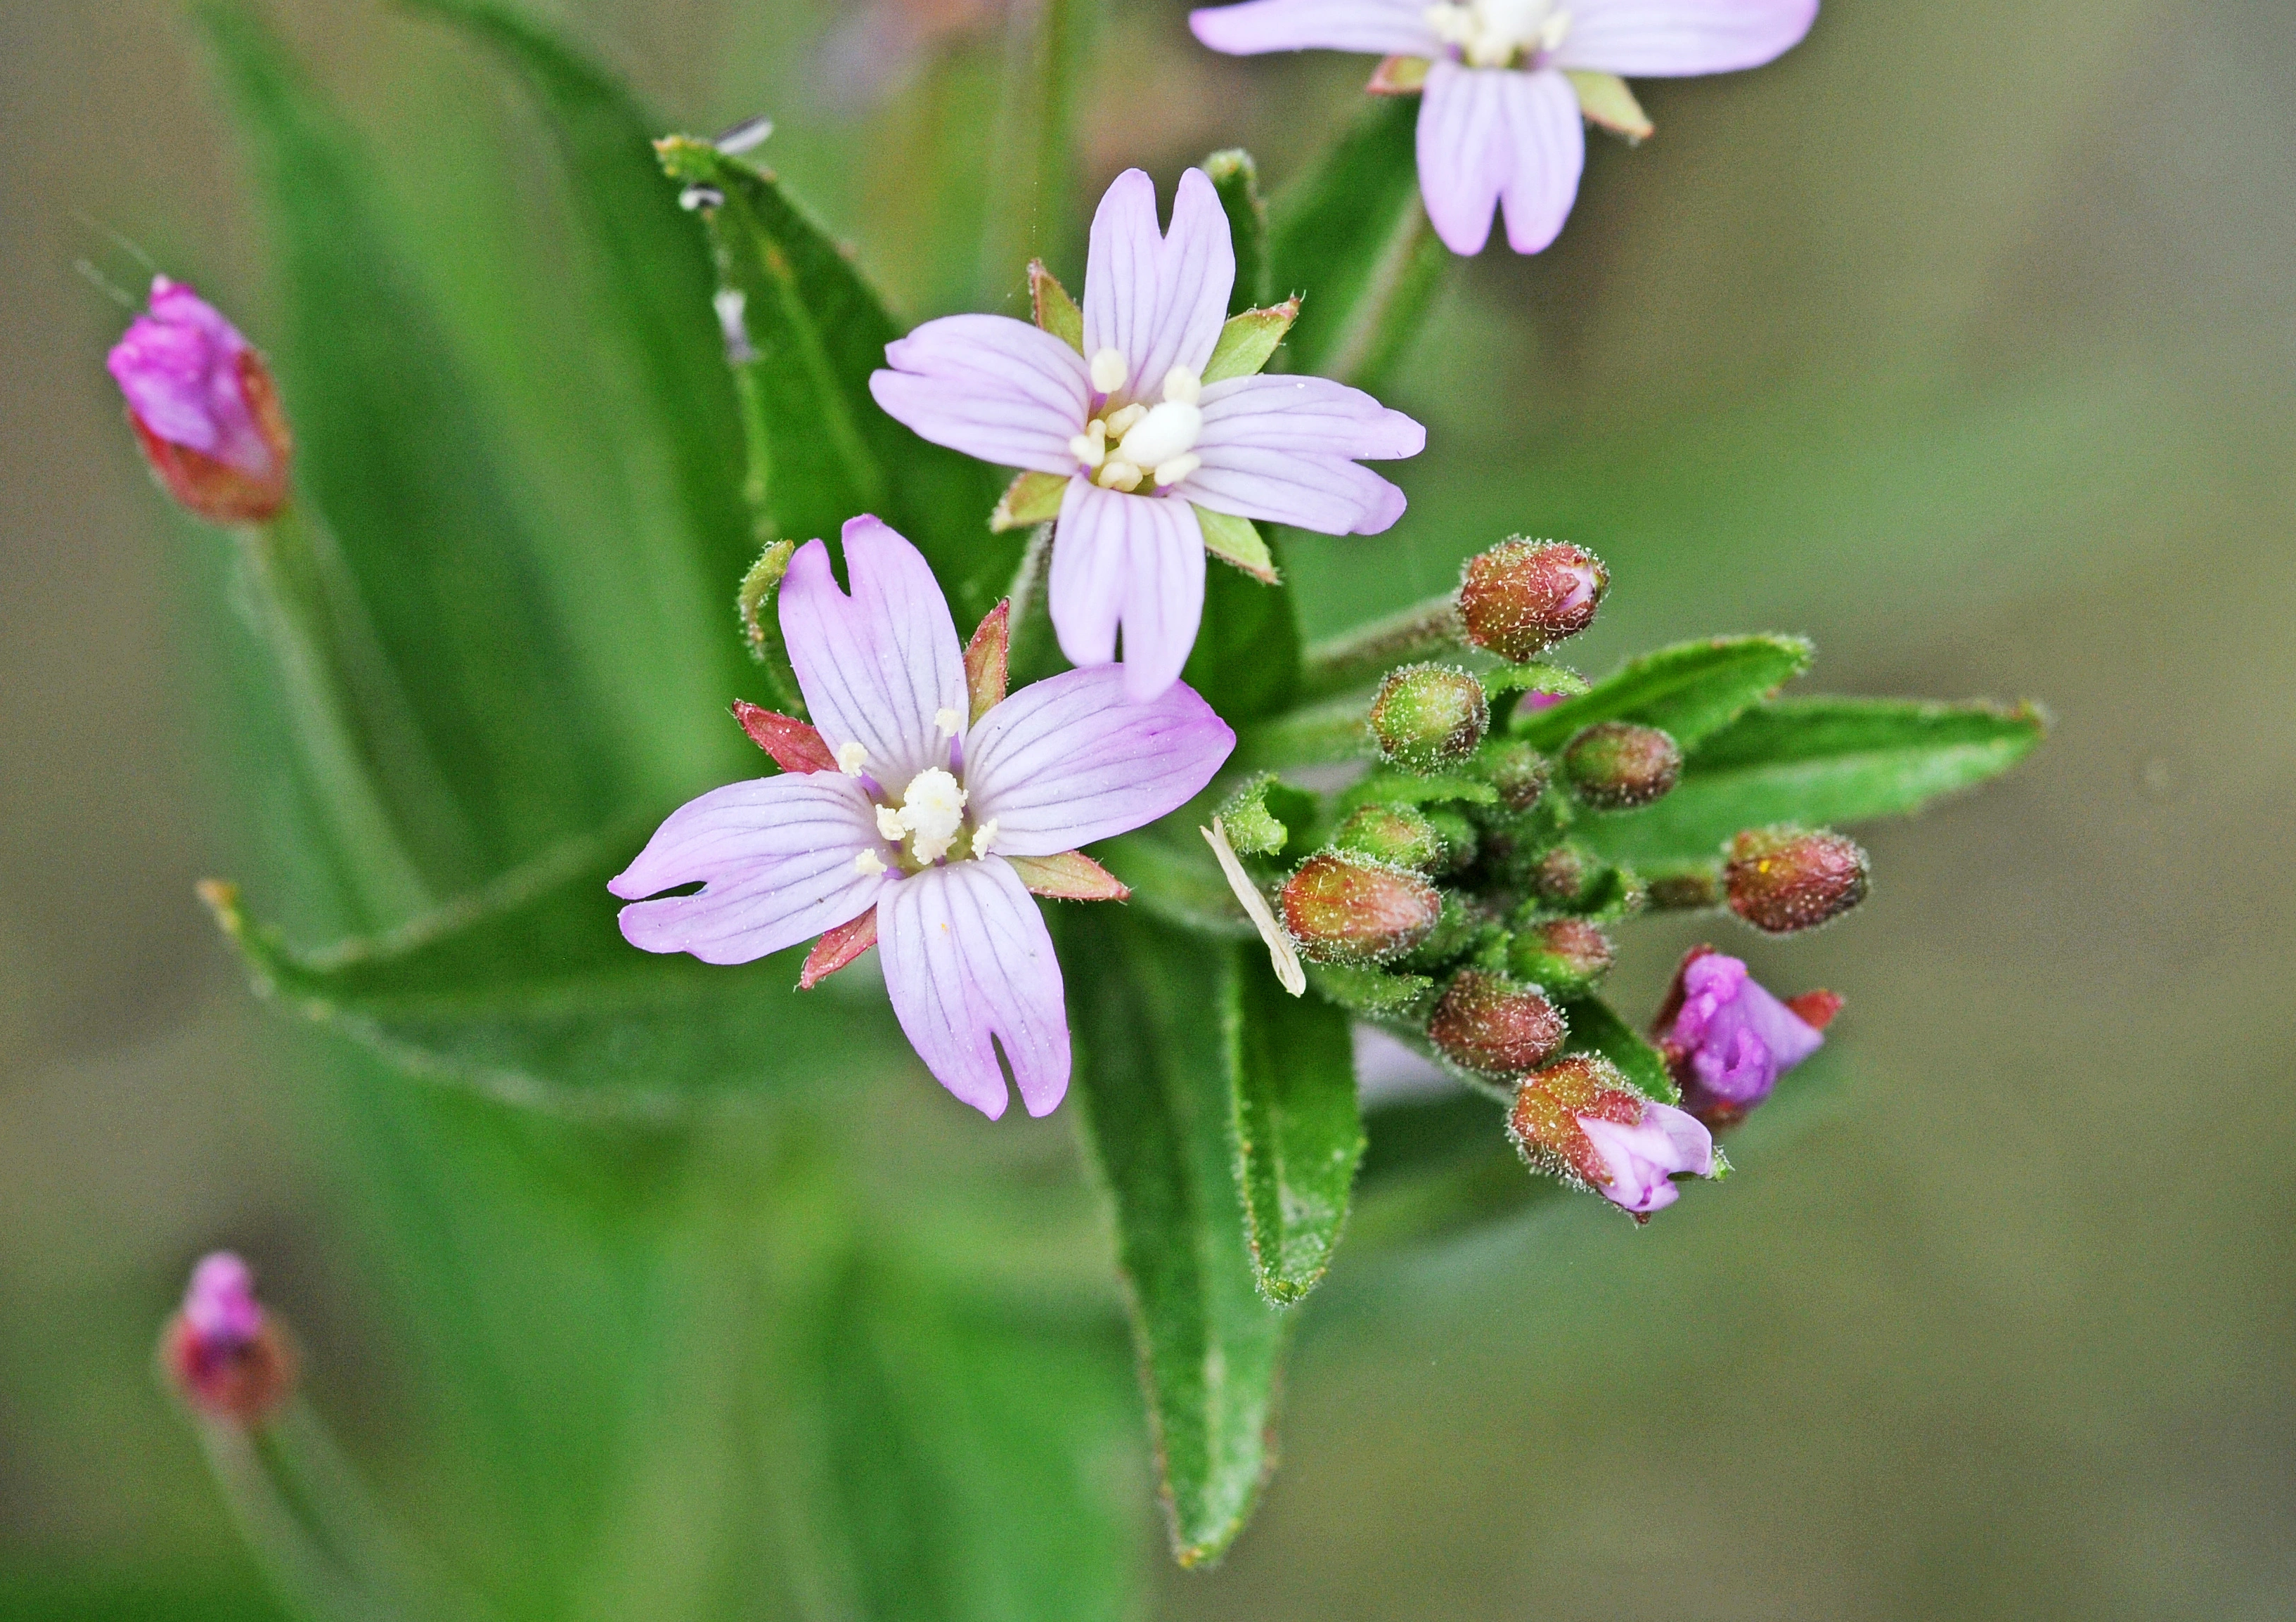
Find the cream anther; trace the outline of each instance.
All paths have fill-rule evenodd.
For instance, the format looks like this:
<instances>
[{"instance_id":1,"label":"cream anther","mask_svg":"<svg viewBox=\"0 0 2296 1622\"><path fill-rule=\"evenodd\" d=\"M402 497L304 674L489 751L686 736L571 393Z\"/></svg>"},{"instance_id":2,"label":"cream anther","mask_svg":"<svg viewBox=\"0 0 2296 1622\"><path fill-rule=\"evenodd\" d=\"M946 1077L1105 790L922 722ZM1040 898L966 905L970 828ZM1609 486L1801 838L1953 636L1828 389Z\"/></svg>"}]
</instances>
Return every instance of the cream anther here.
<instances>
[{"instance_id":1,"label":"cream anther","mask_svg":"<svg viewBox=\"0 0 2296 1622\"><path fill-rule=\"evenodd\" d=\"M1095 479L1095 483L1105 488L1128 492L1136 488L1143 475L1140 468L1130 461L1119 458L1109 461L1099 471Z\"/></svg>"},{"instance_id":2,"label":"cream anther","mask_svg":"<svg viewBox=\"0 0 2296 1622\"><path fill-rule=\"evenodd\" d=\"M938 732L943 735L953 736L959 728L960 717L955 709L945 707L936 712L935 724Z\"/></svg>"},{"instance_id":3,"label":"cream anther","mask_svg":"<svg viewBox=\"0 0 2296 1622\"><path fill-rule=\"evenodd\" d=\"M868 756L865 747L858 741L849 741L839 746L835 752L835 757L840 771L848 776L859 776Z\"/></svg>"},{"instance_id":4,"label":"cream anther","mask_svg":"<svg viewBox=\"0 0 2296 1622\"><path fill-rule=\"evenodd\" d=\"M865 848L857 854L853 864L857 872L865 876L876 876L883 874L887 870L886 864L875 851Z\"/></svg>"},{"instance_id":5,"label":"cream anther","mask_svg":"<svg viewBox=\"0 0 2296 1622\"><path fill-rule=\"evenodd\" d=\"M1125 406L1111 414L1105 420L1105 431L1110 438L1120 441L1129 430L1148 415L1149 407L1136 403Z\"/></svg>"},{"instance_id":6,"label":"cream anther","mask_svg":"<svg viewBox=\"0 0 2296 1622\"><path fill-rule=\"evenodd\" d=\"M1121 351L1110 348L1101 349L1093 356L1089 364L1090 379L1095 390L1103 395L1111 394L1123 387L1128 377L1128 365Z\"/></svg>"},{"instance_id":7,"label":"cream anther","mask_svg":"<svg viewBox=\"0 0 2296 1622\"><path fill-rule=\"evenodd\" d=\"M973 834L972 847L973 856L980 857L990 854L993 844L998 831L998 819L991 818L978 826Z\"/></svg>"},{"instance_id":8,"label":"cream anther","mask_svg":"<svg viewBox=\"0 0 2296 1622\"><path fill-rule=\"evenodd\" d=\"M1194 370L1177 364L1167 373L1162 384L1162 397L1165 401L1195 406L1200 402L1202 387L1201 377Z\"/></svg>"},{"instance_id":9,"label":"cream anther","mask_svg":"<svg viewBox=\"0 0 2296 1622\"><path fill-rule=\"evenodd\" d=\"M1168 487L1183 481L1201 465L1201 458L1191 451L1158 465L1153 469L1153 480L1160 488Z\"/></svg>"},{"instance_id":10,"label":"cream anther","mask_svg":"<svg viewBox=\"0 0 2296 1622\"><path fill-rule=\"evenodd\" d=\"M1559 47L1570 28L1570 13L1550 0L1439 0L1424 13L1432 30L1441 41L1456 48L1466 65L1480 68L1506 68L1521 65L1523 56L1552 52Z\"/></svg>"},{"instance_id":11,"label":"cream anther","mask_svg":"<svg viewBox=\"0 0 2296 1622\"><path fill-rule=\"evenodd\" d=\"M1106 422L1095 418L1088 424L1086 432L1071 438L1068 446L1081 465L1089 469L1098 469L1106 459Z\"/></svg>"},{"instance_id":12,"label":"cream anther","mask_svg":"<svg viewBox=\"0 0 2296 1622\"><path fill-rule=\"evenodd\" d=\"M908 834L895 809L879 805L874 810L875 822L881 836L898 846Z\"/></svg>"}]
</instances>

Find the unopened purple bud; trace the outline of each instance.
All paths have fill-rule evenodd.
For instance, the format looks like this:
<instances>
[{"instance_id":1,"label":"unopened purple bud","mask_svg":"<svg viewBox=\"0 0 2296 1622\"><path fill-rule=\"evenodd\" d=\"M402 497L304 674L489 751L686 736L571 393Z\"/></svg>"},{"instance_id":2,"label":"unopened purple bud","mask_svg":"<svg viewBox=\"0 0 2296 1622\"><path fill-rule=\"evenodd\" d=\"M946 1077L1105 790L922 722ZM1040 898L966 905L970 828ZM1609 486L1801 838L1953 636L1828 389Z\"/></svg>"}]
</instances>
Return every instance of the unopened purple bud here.
<instances>
[{"instance_id":1,"label":"unopened purple bud","mask_svg":"<svg viewBox=\"0 0 2296 1622\"><path fill-rule=\"evenodd\" d=\"M1591 990L1609 971L1614 960L1613 944L1598 926L1582 918L1557 918L1537 923L1515 936L1510 949L1509 967L1517 978L1538 985L1555 996L1574 997Z\"/></svg>"},{"instance_id":2,"label":"unopened purple bud","mask_svg":"<svg viewBox=\"0 0 2296 1622\"><path fill-rule=\"evenodd\" d=\"M1685 1111L1641 1097L1611 1061L1593 1054L1572 1054L1522 1079L1509 1115L1508 1131L1521 1154L1533 1167L1591 1187L1640 1221L1678 1198L1669 1178L1676 1173L1713 1176L1718 1167L1710 1131Z\"/></svg>"},{"instance_id":3,"label":"unopened purple bud","mask_svg":"<svg viewBox=\"0 0 2296 1622\"><path fill-rule=\"evenodd\" d=\"M1563 1017L1537 987L1518 985L1505 976L1470 968L1456 976L1430 1018L1428 1037L1443 1054L1465 1069L1496 1077L1519 1077L1546 1062L1561 1046L1568 1032Z\"/></svg>"},{"instance_id":4,"label":"unopened purple bud","mask_svg":"<svg viewBox=\"0 0 2296 1622\"><path fill-rule=\"evenodd\" d=\"M1347 853L1325 850L1308 858L1284 883L1279 897L1283 923L1306 955L1318 962L1360 966L1382 963L1411 949L1427 938L1440 919L1441 897L1432 883L1418 873Z\"/></svg>"},{"instance_id":5,"label":"unopened purple bud","mask_svg":"<svg viewBox=\"0 0 2296 1622\"><path fill-rule=\"evenodd\" d=\"M1473 752L1482 741L1489 722L1488 700L1480 680L1466 670L1435 665L1421 665L1395 669L1384 680L1370 710L1370 729L1384 759L1406 769L1427 774L1455 764Z\"/></svg>"},{"instance_id":6,"label":"unopened purple bud","mask_svg":"<svg viewBox=\"0 0 2296 1622\"><path fill-rule=\"evenodd\" d=\"M1591 553L1570 544L1513 538L1470 560L1464 569L1456 604L1466 637L1475 645L1515 663L1528 662L1554 643L1583 631L1591 624L1610 581L1606 569Z\"/></svg>"},{"instance_id":7,"label":"unopened purple bud","mask_svg":"<svg viewBox=\"0 0 2296 1622\"><path fill-rule=\"evenodd\" d=\"M291 441L270 373L258 353L225 317L186 286L157 276L147 312L135 319L108 356L107 366L126 397L132 428L154 473L179 503L197 515L218 523L260 522L272 517L287 499Z\"/></svg>"},{"instance_id":8,"label":"unopened purple bud","mask_svg":"<svg viewBox=\"0 0 2296 1622\"><path fill-rule=\"evenodd\" d=\"M1433 871L1445 858L1445 839L1424 812L1410 805L1375 804L1362 807L1341 823L1332 840L1338 848L1365 856L1382 862L1422 872Z\"/></svg>"},{"instance_id":9,"label":"unopened purple bud","mask_svg":"<svg viewBox=\"0 0 2296 1622\"><path fill-rule=\"evenodd\" d=\"M1784 1003L1754 980L1742 961L1701 946L1685 956L1653 1028L1653 1037L1672 1069L1688 1110L1712 1126L1738 1121L1769 1096L1778 1077L1813 1054L1823 1043L1822 1029L1840 1006L1840 999L1822 991Z\"/></svg>"},{"instance_id":10,"label":"unopened purple bud","mask_svg":"<svg viewBox=\"0 0 2296 1622\"><path fill-rule=\"evenodd\" d=\"M1723 876L1729 906L1742 920L1769 934L1786 934L1816 927L1852 909L1866 898L1870 882L1867 854L1854 840L1827 831L1812 831L1784 826L1741 831L1730 845Z\"/></svg>"},{"instance_id":11,"label":"unopened purple bud","mask_svg":"<svg viewBox=\"0 0 2296 1622\"><path fill-rule=\"evenodd\" d=\"M254 1297L252 1274L242 1258L226 1251L205 1257L194 1268L181 1307L163 1337L163 1359L184 1399L204 1414L245 1425L260 1424L277 1410L291 1389L294 1372L292 1354L279 1330Z\"/></svg>"},{"instance_id":12,"label":"unopened purple bud","mask_svg":"<svg viewBox=\"0 0 2296 1622\"><path fill-rule=\"evenodd\" d=\"M1541 799L1551 779L1552 765L1544 754L1529 744L1511 741L1486 748L1483 758L1485 773L1498 794L1501 803L1513 811L1529 810Z\"/></svg>"},{"instance_id":13,"label":"unopened purple bud","mask_svg":"<svg viewBox=\"0 0 2296 1622\"><path fill-rule=\"evenodd\" d=\"M1669 733L1656 728L1611 720L1583 728L1564 748L1562 767L1573 795L1581 803L1600 811L1622 811L1650 805L1671 791L1680 778L1683 757L1679 747Z\"/></svg>"}]
</instances>

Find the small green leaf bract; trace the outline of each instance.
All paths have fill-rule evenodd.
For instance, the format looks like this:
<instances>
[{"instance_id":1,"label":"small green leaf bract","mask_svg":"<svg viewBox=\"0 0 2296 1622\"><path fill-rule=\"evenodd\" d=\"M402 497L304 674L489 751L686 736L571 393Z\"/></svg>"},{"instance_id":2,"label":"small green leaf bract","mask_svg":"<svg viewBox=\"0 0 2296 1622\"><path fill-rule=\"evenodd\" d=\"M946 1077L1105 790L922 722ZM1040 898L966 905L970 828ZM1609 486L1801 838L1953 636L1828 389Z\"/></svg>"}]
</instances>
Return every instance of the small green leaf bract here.
<instances>
[{"instance_id":1,"label":"small green leaf bract","mask_svg":"<svg viewBox=\"0 0 2296 1622\"><path fill-rule=\"evenodd\" d=\"M1586 725L1618 719L1665 730L1686 750L1771 694L1808 666L1813 649L1803 638L1778 636L1742 636L1681 643L1635 659L1574 699L1544 710L1517 712L1513 733L1545 750L1555 750Z\"/></svg>"}]
</instances>

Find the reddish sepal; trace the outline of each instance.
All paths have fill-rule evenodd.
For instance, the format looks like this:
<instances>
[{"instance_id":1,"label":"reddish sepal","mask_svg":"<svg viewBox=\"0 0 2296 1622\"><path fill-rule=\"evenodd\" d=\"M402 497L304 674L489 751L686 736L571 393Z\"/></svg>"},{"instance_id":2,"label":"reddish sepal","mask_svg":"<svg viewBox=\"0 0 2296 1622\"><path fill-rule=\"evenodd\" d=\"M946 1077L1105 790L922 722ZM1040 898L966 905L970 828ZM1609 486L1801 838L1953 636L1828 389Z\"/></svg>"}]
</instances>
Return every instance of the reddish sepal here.
<instances>
[{"instance_id":1,"label":"reddish sepal","mask_svg":"<svg viewBox=\"0 0 2296 1622\"><path fill-rule=\"evenodd\" d=\"M770 756L783 771L793 774L837 771L836 760L820 734L810 725L739 700L731 707L734 715L751 741Z\"/></svg>"},{"instance_id":2,"label":"reddish sepal","mask_svg":"<svg viewBox=\"0 0 2296 1622\"><path fill-rule=\"evenodd\" d=\"M877 943L877 919L874 905L859 916L823 934L816 941L801 969L799 989L810 990L823 979L848 965Z\"/></svg>"}]
</instances>

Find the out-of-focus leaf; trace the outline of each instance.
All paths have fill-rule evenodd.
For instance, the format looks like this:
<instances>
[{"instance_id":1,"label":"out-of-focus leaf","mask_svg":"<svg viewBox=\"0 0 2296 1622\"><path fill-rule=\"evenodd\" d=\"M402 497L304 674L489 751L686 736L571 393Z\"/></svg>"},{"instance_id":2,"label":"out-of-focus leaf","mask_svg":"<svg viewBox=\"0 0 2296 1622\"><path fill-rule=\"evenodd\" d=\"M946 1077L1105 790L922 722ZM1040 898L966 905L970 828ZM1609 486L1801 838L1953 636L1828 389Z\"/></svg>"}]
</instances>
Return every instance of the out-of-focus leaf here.
<instances>
[{"instance_id":1,"label":"out-of-focus leaf","mask_svg":"<svg viewBox=\"0 0 2296 1622\"><path fill-rule=\"evenodd\" d=\"M1448 1238L1539 1208L1559 1203L1565 1186L1553 1179L1531 1175L1506 1135L1504 1107L1480 1092L1460 1092L1374 1109L1364 1115L1367 1145L1350 1227L1350 1256Z\"/></svg>"},{"instance_id":2,"label":"out-of-focus leaf","mask_svg":"<svg viewBox=\"0 0 2296 1622\"><path fill-rule=\"evenodd\" d=\"M1206 161L1205 169L1213 183L1229 220L1235 258L1236 273L1229 304L1231 317L1272 302L1267 209L1259 192L1256 164L1250 152L1239 148L1215 152Z\"/></svg>"},{"instance_id":3,"label":"out-of-focus leaf","mask_svg":"<svg viewBox=\"0 0 2296 1622\"><path fill-rule=\"evenodd\" d=\"M317 1023L348 1033L406 1069L468 1084L496 1098L582 1115L659 1117L699 1102L853 1073L899 1055L902 1044L887 1007L825 990L794 990L800 954L791 951L749 966L719 967L637 951L621 939L605 883L642 841L642 829L573 843L387 937L354 939L320 953L298 952L244 916L229 886L209 886L204 892L220 923L245 954L258 992Z\"/></svg>"},{"instance_id":4,"label":"out-of-focus leaf","mask_svg":"<svg viewBox=\"0 0 2296 1622\"><path fill-rule=\"evenodd\" d=\"M1635 659L1574 699L1543 711L1519 712L1513 726L1515 734L1546 750L1557 748L1585 725L1619 719L1666 730L1686 750L1766 698L1808 666L1813 649L1804 639L1781 636L1743 636L1681 643Z\"/></svg>"},{"instance_id":5,"label":"out-of-focus leaf","mask_svg":"<svg viewBox=\"0 0 2296 1622\"><path fill-rule=\"evenodd\" d=\"M736 337L734 373L750 439L750 484L760 539L832 537L845 520L864 512L876 514L920 546L947 593L959 623L974 623L1005 593L1026 544L1019 534L993 535L987 527L1003 483L993 468L921 439L881 411L868 392L868 380L900 330L849 258L772 176L700 140L676 135L657 143L662 167L695 200L715 247L723 319Z\"/></svg>"},{"instance_id":6,"label":"out-of-focus leaf","mask_svg":"<svg viewBox=\"0 0 2296 1622\"><path fill-rule=\"evenodd\" d=\"M455 831L411 831L411 851L439 893L449 894L599 824L626 800L626 766L600 730L537 572L533 532L491 455L492 433L459 378L444 335L380 220L372 178L348 134L316 96L276 37L237 0L205 0L199 12L267 197L287 330L280 366L306 489L326 517L392 676L462 815Z\"/></svg>"},{"instance_id":7,"label":"out-of-focus leaf","mask_svg":"<svg viewBox=\"0 0 2296 1622\"><path fill-rule=\"evenodd\" d=\"M1070 982L1077 1119L1094 1167L1109 1197L1177 1560L1190 1567L1218 1558L1248 1519L1270 1462L1268 1439L1284 1318L1259 1296L1234 1174L1227 1069L1218 1021L1206 1015L1218 1005L1223 954L1205 950L1203 942L1115 907L1066 909L1060 917L1064 962L1095 966L1091 982Z\"/></svg>"},{"instance_id":8,"label":"out-of-focus leaf","mask_svg":"<svg viewBox=\"0 0 2296 1622\"><path fill-rule=\"evenodd\" d=\"M2013 766L2042 739L2046 719L2031 706L1956 705L1889 700L1815 697L1781 700L1751 711L1689 753L1679 786L1659 803L1644 810L1584 820L1574 831L1589 848L1613 860L1653 866L1712 859L1724 842L1740 829L1784 822L1833 825L1915 811L1939 796L1976 785Z\"/></svg>"},{"instance_id":9,"label":"out-of-focus leaf","mask_svg":"<svg viewBox=\"0 0 2296 1622\"><path fill-rule=\"evenodd\" d=\"M1290 995L1275 978L1265 946L1241 942L1229 954L1225 1015L1234 1101L1236 1171L1259 1289L1272 1303L1286 1307L1301 1299L1323 1277L1346 1221L1352 1183L1365 1142L1357 1107L1349 1020L1321 998Z\"/></svg>"},{"instance_id":10,"label":"out-of-focus leaf","mask_svg":"<svg viewBox=\"0 0 2296 1622\"><path fill-rule=\"evenodd\" d=\"M1596 1053L1615 1064L1639 1093L1660 1102L1678 1103L1681 1096L1661 1054L1599 998L1590 997L1564 1004L1563 1010L1570 1028L1564 1052Z\"/></svg>"},{"instance_id":11,"label":"out-of-focus leaf","mask_svg":"<svg viewBox=\"0 0 2296 1622\"><path fill-rule=\"evenodd\" d=\"M1370 388L1396 361L1426 311L1450 257L1428 227L1417 189L1415 130L1420 101L1414 97L1369 97L1354 127L1328 152L1317 168L1276 196L1270 216L1271 284L1273 292L1302 296L1303 305L1286 348L1291 370L1332 376Z\"/></svg>"}]
</instances>

